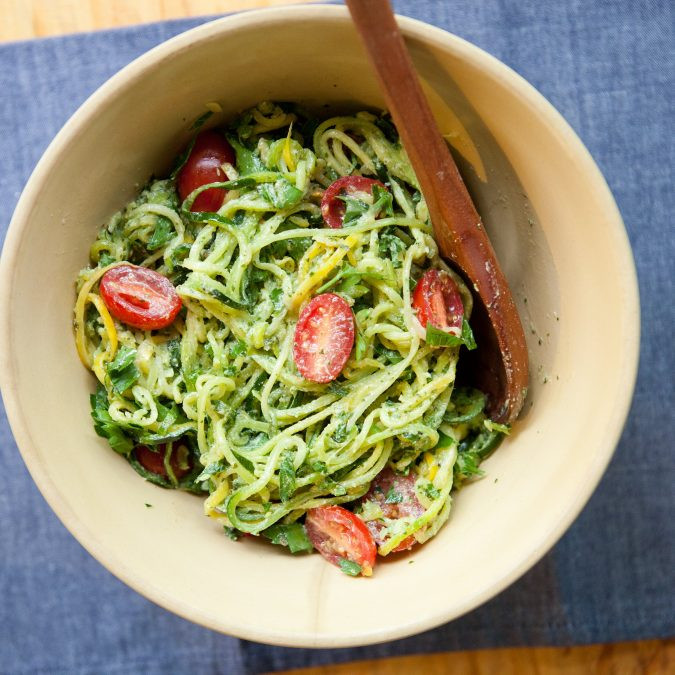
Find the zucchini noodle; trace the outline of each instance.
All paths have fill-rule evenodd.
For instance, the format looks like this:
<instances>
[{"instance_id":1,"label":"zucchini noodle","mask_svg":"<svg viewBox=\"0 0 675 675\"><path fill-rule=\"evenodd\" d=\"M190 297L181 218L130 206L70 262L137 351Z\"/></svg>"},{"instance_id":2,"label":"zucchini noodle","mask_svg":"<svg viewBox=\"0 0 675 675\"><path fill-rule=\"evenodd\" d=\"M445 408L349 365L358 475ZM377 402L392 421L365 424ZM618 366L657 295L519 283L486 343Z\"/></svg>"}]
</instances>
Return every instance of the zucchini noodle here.
<instances>
[{"instance_id":1,"label":"zucchini noodle","mask_svg":"<svg viewBox=\"0 0 675 675\"><path fill-rule=\"evenodd\" d=\"M78 275L74 325L78 355L101 383L91 402L95 429L146 478L166 487L180 487L206 495L205 512L228 528L256 535L275 525L299 523L310 508L341 503L357 511L366 522L378 518L389 535L378 550L384 556L412 535L420 543L434 535L450 515L452 487L480 473L478 465L494 448L505 429L486 420L483 410L486 397L474 390L454 388L460 345L431 346L411 304L412 287L430 267L449 271L439 257L426 207L408 159L388 118L364 112L317 121L294 106L263 103L241 114L224 132L237 154L236 164L224 167L231 181L200 187L181 203L174 178L153 180L101 230L90 251L91 266ZM355 318L356 343L339 377L326 385L303 379L293 360L293 337L300 310L312 297L325 292L336 293L349 303ZM167 277L175 286L184 308L169 328L147 331L132 328L110 314L97 288L104 272L124 262L148 267ZM365 496L374 478L386 467L414 478L422 515L386 519ZM387 189L345 197L344 227L326 228L319 208L325 187L346 175L376 177ZM217 214L189 211L197 195L212 186L229 190ZM151 472L139 455L139 444L154 450L165 444L164 471ZM471 310L471 293L451 271L460 290L467 320Z\"/></svg>"}]
</instances>

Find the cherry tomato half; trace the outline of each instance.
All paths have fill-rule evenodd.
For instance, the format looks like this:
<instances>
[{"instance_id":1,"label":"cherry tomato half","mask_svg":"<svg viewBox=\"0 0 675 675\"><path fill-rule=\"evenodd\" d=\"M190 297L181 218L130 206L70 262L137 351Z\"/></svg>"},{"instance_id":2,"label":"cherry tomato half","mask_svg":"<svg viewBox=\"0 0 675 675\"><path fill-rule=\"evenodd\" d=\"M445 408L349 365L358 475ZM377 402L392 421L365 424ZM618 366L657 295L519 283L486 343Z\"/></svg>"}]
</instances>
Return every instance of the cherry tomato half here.
<instances>
[{"instance_id":1,"label":"cherry tomato half","mask_svg":"<svg viewBox=\"0 0 675 675\"><path fill-rule=\"evenodd\" d=\"M222 168L223 163L235 164L236 159L235 152L226 139L216 132L212 131L204 131L197 136L189 157L187 161L178 174L177 181L178 192L181 200L185 200L191 192L203 185L215 182L223 182L229 180ZM227 190L220 188L213 188L200 193L197 197L191 207L191 212L215 212L222 206Z\"/></svg>"},{"instance_id":2,"label":"cherry tomato half","mask_svg":"<svg viewBox=\"0 0 675 675\"><path fill-rule=\"evenodd\" d=\"M341 372L351 352L354 342L355 334L353 313L348 303L341 297L332 293L324 293L313 298L302 310L295 329L293 355L298 370L305 379L320 383L326 383L335 379Z\"/></svg>"},{"instance_id":3,"label":"cherry tomato half","mask_svg":"<svg viewBox=\"0 0 675 675\"><path fill-rule=\"evenodd\" d=\"M415 486L416 480L415 476L411 474L405 476L397 474L388 467L375 477L362 501L372 501L380 507L385 518L394 520L405 517L417 518L423 514L425 510L417 497ZM378 546L386 542L386 536L383 532L385 524L378 520L367 521L366 524ZM410 549L416 542L415 536L410 535L391 551L396 552Z\"/></svg>"},{"instance_id":4,"label":"cherry tomato half","mask_svg":"<svg viewBox=\"0 0 675 675\"><path fill-rule=\"evenodd\" d=\"M312 544L327 561L339 567L340 560L345 559L360 565L363 576L370 576L376 559L376 547L372 537L364 522L357 516L343 507L335 505L312 508L307 513L305 524L308 536Z\"/></svg>"},{"instance_id":5,"label":"cherry tomato half","mask_svg":"<svg viewBox=\"0 0 675 675\"><path fill-rule=\"evenodd\" d=\"M337 229L343 227L343 221L346 205L339 197L343 193L352 196L359 193L372 193L373 186L377 185L383 188L386 188L380 181L360 176L346 176L340 178L335 181L325 190L321 203L321 210L322 216L328 227L333 229Z\"/></svg>"},{"instance_id":6,"label":"cherry tomato half","mask_svg":"<svg viewBox=\"0 0 675 675\"><path fill-rule=\"evenodd\" d=\"M135 447L134 451L137 461L148 471L168 479L168 476L164 462L167 448L166 444L161 444L152 448L144 445ZM190 472L192 468L189 452L185 445L174 443L170 460L170 465L175 478L179 480Z\"/></svg>"},{"instance_id":7,"label":"cherry tomato half","mask_svg":"<svg viewBox=\"0 0 675 675\"><path fill-rule=\"evenodd\" d=\"M435 328L446 331L451 328L461 329L463 321L464 309L458 287L450 275L443 270L429 269L418 281L413 292L412 303L418 319L424 329L429 322Z\"/></svg>"},{"instance_id":8,"label":"cherry tomato half","mask_svg":"<svg viewBox=\"0 0 675 675\"><path fill-rule=\"evenodd\" d=\"M99 286L100 294L111 314L121 321L133 327L145 330L161 329L171 324L182 306L182 302L171 282L164 276L150 269L127 264L112 268L102 276Z\"/></svg>"}]
</instances>

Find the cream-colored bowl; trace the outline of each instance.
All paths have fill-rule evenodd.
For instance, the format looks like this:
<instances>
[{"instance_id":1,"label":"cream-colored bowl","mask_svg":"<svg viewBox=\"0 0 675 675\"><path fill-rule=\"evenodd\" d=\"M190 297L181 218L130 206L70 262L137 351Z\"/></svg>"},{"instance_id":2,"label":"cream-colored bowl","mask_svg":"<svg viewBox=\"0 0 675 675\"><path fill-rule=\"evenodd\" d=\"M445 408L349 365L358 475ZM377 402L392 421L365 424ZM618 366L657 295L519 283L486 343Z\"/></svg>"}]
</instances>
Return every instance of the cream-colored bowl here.
<instances>
[{"instance_id":1,"label":"cream-colored bowl","mask_svg":"<svg viewBox=\"0 0 675 675\"><path fill-rule=\"evenodd\" d=\"M442 127L462 156L460 160L517 299L529 342L532 378L527 408L511 437L485 465L486 477L459 492L451 519L436 538L404 558L379 563L373 579L349 578L317 555L294 557L277 548L250 540L231 542L217 524L203 516L201 499L144 483L93 431L87 398L95 383L78 361L71 329L75 274L87 263L88 248L100 225L129 200L151 173L163 171L188 136L189 123L204 110L204 103L218 100L224 111L215 123L260 100L292 100L339 107L381 106L383 101L344 8L321 6L270 10L237 15L196 28L148 52L107 82L82 106L53 141L26 186L9 229L1 261L0 379L9 419L28 468L47 501L72 533L99 561L130 586L167 609L213 629L254 640L285 645L322 647L364 644L401 637L436 626L477 607L519 577L555 543L586 503L611 457L627 413L636 372L639 332L639 311L633 260L619 213L603 179L586 149L558 113L527 83L501 63L470 44L429 25L401 17L401 26Z\"/></svg>"}]
</instances>

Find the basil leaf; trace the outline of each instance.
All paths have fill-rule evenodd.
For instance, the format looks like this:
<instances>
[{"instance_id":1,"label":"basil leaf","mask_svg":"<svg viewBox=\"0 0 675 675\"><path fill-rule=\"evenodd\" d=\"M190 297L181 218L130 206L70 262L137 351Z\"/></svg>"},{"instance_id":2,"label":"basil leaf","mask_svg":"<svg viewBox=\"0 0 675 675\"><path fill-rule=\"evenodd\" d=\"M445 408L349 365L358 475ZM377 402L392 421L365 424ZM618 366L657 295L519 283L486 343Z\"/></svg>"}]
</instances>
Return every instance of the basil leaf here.
<instances>
[{"instance_id":1,"label":"basil leaf","mask_svg":"<svg viewBox=\"0 0 675 675\"><path fill-rule=\"evenodd\" d=\"M90 396L91 411L91 415L94 421L94 429L97 434L107 440L114 451L123 455L128 455L132 450L134 446L133 440L127 436L120 426L112 420L108 412L109 404L105 388L100 384L95 394Z\"/></svg>"},{"instance_id":2,"label":"basil leaf","mask_svg":"<svg viewBox=\"0 0 675 675\"><path fill-rule=\"evenodd\" d=\"M196 134L187 146L177 157L175 161L169 177L171 180L175 179L180 171L187 162L194 146L196 139Z\"/></svg>"},{"instance_id":3,"label":"basil leaf","mask_svg":"<svg viewBox=\"0 0 675 675\"><path fill-rule=\"evenodd\" d=\"M467 320L464 317L463 321L461 338L468 350L472 350L476 349L477 345L471 328Z\"/></svg>"},{"instance_id":4,"label":"basil leaf","mask_svg":"<svg viewBox=\"0 0 675 675\"><path fill-rule=\"evenodd\" d=\"M355 360L359 361L364 358L367 347L366 339L359 330L356 335L355 346Z\"/></svg>"},{"instance_id":5,"label":"basil leaf","mask_svg":"<svg viewBox=\"0 0 675 675\"><path fill-rule=\"evenodd\" d=\"M459 424L469 422L481 414L485 407L487 399L484 393L475 388L465 387L458 387L453 390L448 407L443 417L444 421L449 424Z\"/></svg>"},{"instance_id":6,"label":"basil leaf","mask_svg":"<svg viewBox=\"0 0 675 675\"><path fill-rule=\"evenodd\" d=\"M404 359L399 352L395 350L391 350L385 347L378 341L376 340L374 350L375 356L376 358L382 356L386 364L390 364L392 365L398 363Z\"/></svg>"},{"instance_id":7,"label":"basil leaf","mask_svg":"<svg viewBox=\"0 0 675 675\"><path fill-rule=\"evenodd\" d=\"M437 346L452 347L464 344L469 350L473 350L477 346L468 322L464 319L463 321L462 332L459 336L436 328L431 323L427 323L425 340L429 346Z\"/></svg>"},{"instance_id":8,"label":"basil leaf","mask_svg":"<svg viewBox=\"0 0 675 675\"><path fill-rule=\"evenodd\" d=\"M383 212L387 217L394 217L393 200L393 194L388 190L378 185L373 185L373 194L374 204L373 209L375 213Z\"/></svg>"},{"instance_id":9,"label":"basil leaf","mask_svg":"<svg viewBox=\"0 0 675 675\"><path fill-rule=\"evenodd\" d=\"M324 479L319 488L323 491L327 491L331 492L335 497L343 496L347 494L346 488L340 483L334 480L332 477L329 476Z\"/></svg>"},{"instance_id":10,"label":"basil leaf","mask_svg":"<svg viewBox=\"0 0 675 675\"><path fill-rule=\"evenodd\" d=\"M338 562L339 566L342 572L350 576L356 576L360 575L362 571L362 567L357 563L347 559L339 557Z\"/></svg>"},{"instance_id":11,"label":"basil leaf","mask_svg":"<svg viewBox=\"0 0 675 675\"><path fill-rule=\"evenodd\" d=\"M172 222L167 218L163 216L158 216L154 230L146 246L148 251L154 251L165 246L170 241L175 237L175 231Z\"/></svg>"},{"instance_id":12,"label":"basil leaf","mask_svg":"<svg viewBox=\"0 0 675 675\"><path fill-rule=\"evenodd\" d=\"M262 531L262 535L269 539L273 544L287 546L291 553L308 552L314 549L307 535L305 527L300 523L294 523L287 525L277 523Z\"/></svg>"},{"instance_id":13,"label":"basil leaf","mask_svg":"<svg viewBox=\"0 0 675 675\"><path fill-rule=\"evenodd\" d=\"M195 119L190 128L191 131L198 131L213 114L213 111L208 110Z\"/></svg>"},{"instance_id":14,"label":"basil leaf","mask_svg":"<svg viewBox=\"0 0 675 675\"><path fill-rule=\"evenodd\" d=\"M107 365L107 372L110 378L113 389L117 392L121 394L132 386L138 380L140 373L135 364L136 350L122 345L119 349L113 361Z\"/></svg>"},{"instance_id":15,"label":"basil leaf","mask_svg":"<svg viewBox=\"0 0 675 675\"><path fill-rule=\"evenodd\" d=\"M236 167L241 177L249 174L267 170L259 156L254 150L250 150L241 143L238 138L232 135L228 135L227 139L235 151L236 157Z\"/></svg>"},{"instance_id":16,"label":"basil leaf","mask_svg":"<svg viewBox=\"0 0 675 675\"><path fill-rule=\"evenodd\" d=\"M254 466L253 462L249 459L238 453L233 451L233 455L242 466L251 473L254 473Z\"/></svg>"},{"instance_id":17,"label":"basil leaf","mask_svg":"<svg viewBox=\"0 0 675 675\"><path fill-rule=\"evenodd\" d=\"M296 488L296 476L293 461L293 456L290 451L286 451L283 455L279 471L279 489L281 501L284 502L288 501L292 496Z\"/></svg>"},{"instance_id":18,"label":"basil leaf","mask_svg":"<svg viewBox=\"0 0 675 675\"><path fill-rule=\"evenodd\" d=\"M328 384L326 388L328 392L341 396L348 395L349 389L343 385L337 382L333 381Z\"/></svg>"},{"instance_id":19,"label":"basil leaf","mask_svg":"<svg viewBox=\"0 0 675 675\"><path fill-rule=\"evenodd\" d=\"M286 179L278 179L274 184L267 183L260 186L260 191L263 197L272 205L278 209L286 209L299 203L305 193L292 185Z\"/></svg>"},{"instance_id":20,"label":"basil leaf","mask_svg":"<svg viewBox=\"0 0 675 675\"><path fill-rule=\"evenodd\" d=\"M324 475L327 471L327 466L325 462L318 460L314 461L311 465L312 470L319 473L324 473Z\"/></svg>"},{"instance_id":21,"label":"basil leaf","mask_svg":"<svg viewBox=\"0 0 675 675\"><path fill-rule=\"evenodd\" d=\"M343 216L343 226L346 227L352 225L363 215L367 212L370 207L363 201L349 195L339 195L337 198L343 201L346 206Z\"/></svg>"},{"instance_id":22,"label":"basil leaf","mask_svg":"<svg viewBox=\"0 0 675 675\"><path fill-rule=\"evenodd\" d=\"M273 307L276 311L280 311L283 307L283 290L280 288L274 288L270 293L270 300L272 301Z\"/></svg>"},{"instance_id":23,"label":"basil leaf","mask_svg":"<svg viewBox=\"0 0 675 675\"><path fill-rule=\"evenodd\" d=\"M239 340L230 346L229 350L229 354L231 358L236 358L236 357L246 353L247 350L247 346L245 342L241 340Z\"/></svg>"},{"instance_id":24,"label":"basil leaf","mask_svg":"<svg viewBox=\"0 0 675 675\"><path fill-rule=\"evenodd\" d=\"M213 462L206 466L204 470L199 474L195 480L195 482L201 482L205 480L211 476L225 469L224 461L220 460L216 462Z\"/></svg>"}]
</instances>

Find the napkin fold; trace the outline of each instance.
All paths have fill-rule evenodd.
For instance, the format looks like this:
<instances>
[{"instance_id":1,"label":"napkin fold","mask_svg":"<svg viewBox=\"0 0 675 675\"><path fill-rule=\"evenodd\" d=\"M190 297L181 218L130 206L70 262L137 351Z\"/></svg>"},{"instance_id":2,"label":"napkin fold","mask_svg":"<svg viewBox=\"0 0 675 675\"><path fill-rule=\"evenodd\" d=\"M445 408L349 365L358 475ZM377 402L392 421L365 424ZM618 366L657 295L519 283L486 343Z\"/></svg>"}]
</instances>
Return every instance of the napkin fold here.
<instances>
[{"instance_id":1,"label":"napkin fold","mask_svg":"<svg viewBox=\"0 0 675 675\"><path fill-rule=\"evenodd\" d=\"M642 303L642 340L641 363L633 405L618 450L600 486L577 521L548 556L498 597L462 618L421 635L379 645L353 649L315 650L271 647L224 636L192 624L157 607L122 584L86 553L50 511L26 472L2 409L0 424L0 671L4 673L136 673L165 675L189 672L246 674L403 654L516 645L565 645L675 636L675 464L673 455L675 397L672 381L675 364L672 345L675 322L673 307L675 243L673 221L674 6L669 0L534 1L478 0L472 2L394 1L396 11L451 31L487 50L523 75L551 101L577 131L603 171L626 222L637 265ZM112 74L154 45L200 23L206 18L165 22L117 30L0 45L0 234L4 237L12 210L32 169L53 136L82 101Z\"/></svg>"}]
</instances>

